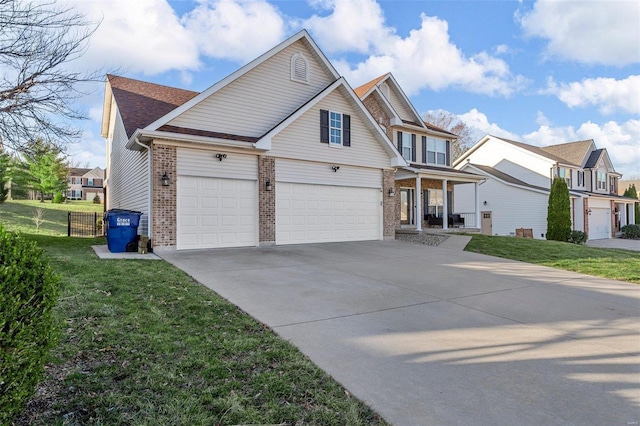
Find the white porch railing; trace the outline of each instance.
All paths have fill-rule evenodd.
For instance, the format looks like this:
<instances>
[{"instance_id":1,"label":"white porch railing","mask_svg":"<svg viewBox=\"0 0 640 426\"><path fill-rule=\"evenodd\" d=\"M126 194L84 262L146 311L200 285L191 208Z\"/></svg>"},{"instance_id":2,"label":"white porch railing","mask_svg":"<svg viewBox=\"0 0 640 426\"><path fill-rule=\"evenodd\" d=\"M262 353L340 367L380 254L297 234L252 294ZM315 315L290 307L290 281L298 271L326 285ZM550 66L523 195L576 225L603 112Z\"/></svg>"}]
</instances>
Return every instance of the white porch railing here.
<instances>
[{"instance_id":1,"label":"white porch railing","mask_svg":"<svg viewBox=\"0 0 640 426\"><path fill-rule=\"evenodd\" d=\"M464 227L467 228L475 228L476 226L476 216L474 212L469 213L457 212L454 214L459 214L462 219L464 219Z\"/></svg>"}]
</instances>

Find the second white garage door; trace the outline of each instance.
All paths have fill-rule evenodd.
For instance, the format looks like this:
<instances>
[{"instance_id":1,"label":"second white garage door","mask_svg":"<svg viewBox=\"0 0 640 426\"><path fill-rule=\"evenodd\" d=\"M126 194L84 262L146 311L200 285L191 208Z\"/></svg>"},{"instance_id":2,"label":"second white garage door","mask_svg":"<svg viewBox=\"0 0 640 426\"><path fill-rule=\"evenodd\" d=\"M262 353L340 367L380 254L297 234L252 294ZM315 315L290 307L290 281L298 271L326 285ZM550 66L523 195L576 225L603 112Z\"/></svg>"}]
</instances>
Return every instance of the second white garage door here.
<instances>
[{"instance_id":1,"label":"second white garage door","mask_svg":"<svg viewBox=\"0 0 640 426\"><path fill-rule=\"evenodd\" d=\"M380 240L382 231L381 222L380 189L295 183L278 182L276 190L276 244L291 244L369 240Z\"/></svg>"},{"instance_id":2,"label":"second white garage door","mask_svg":"<svg viewBox=\"0 0 640 426\"><path fill-rule=\"evenodd\" d=\"M177 249L191 249L248 246L257 245L257 204L256 181L249 180L186 176L178 176L177 212Z\"/></svg>"},{"instance_id":3,"label":"second white garage door","mask_svg":"<svg viewBox=\"0 0 640 426\"><path fill-rule=\"evenodd\" d=\"M604 239L611 238L610 227L610 208L591 208L591 214L589 217L589 239Z\"/></svg>"}]
</instances>

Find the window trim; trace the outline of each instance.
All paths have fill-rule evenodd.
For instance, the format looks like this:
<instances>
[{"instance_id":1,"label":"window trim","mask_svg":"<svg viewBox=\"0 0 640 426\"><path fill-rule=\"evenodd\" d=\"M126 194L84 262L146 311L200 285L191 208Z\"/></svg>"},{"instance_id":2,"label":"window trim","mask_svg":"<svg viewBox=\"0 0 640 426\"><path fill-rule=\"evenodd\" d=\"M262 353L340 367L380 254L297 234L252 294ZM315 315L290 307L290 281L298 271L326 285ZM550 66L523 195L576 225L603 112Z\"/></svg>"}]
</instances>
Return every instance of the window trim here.
<instances>
[{"instance_id":1,"label":"window trim","mask_svg":"<svg viewBox=\"0 0 640 426\"><path fill-rule=\"evenodd\" d=\"M427 164L449 166L447 163L447 159L449 156L447 153L447 147L451 145L447 143L447 140L431 137L427 137L427 152L426 156ZM436 141L435 150L429 150L429 141L431 140ZM437 142L441 141L444 145L444 151L439 151L437 148ZM444 154L443 163L438 163L438 154ZM434 153L434 161L429 161L429 152Z\"/></svg>"},{"instance_id":2,"label":"window trim","mask_svg":"<svg viewBox=\"0 0 640 426\"><path fill-rule=\"evenodd\" d=\"M351 134L350 115L341 113L336 111L326 110L320 109L320 143L326 143L331 147L351 147ZM340 130L340 143L332 142L332 130ZM335 122L335 117L332 121L332 116L339 116L340 124L340 128L333 125Z\"/></svg>"},{"instance_id":3,"label":"window trim","mask_svg":"<svg viewBox=\"0 0 640 426\"><path fill-rule=\"evenodd\" d=\"M334 111L329 111L329 146L334 147L342 147L343 139L343 123L342 114L338 113ZM334 143L334 131L338 131L337 135L338 141ZM338 126L333 126L334 122L337 122Z\"/></svg>"}]
</instances>

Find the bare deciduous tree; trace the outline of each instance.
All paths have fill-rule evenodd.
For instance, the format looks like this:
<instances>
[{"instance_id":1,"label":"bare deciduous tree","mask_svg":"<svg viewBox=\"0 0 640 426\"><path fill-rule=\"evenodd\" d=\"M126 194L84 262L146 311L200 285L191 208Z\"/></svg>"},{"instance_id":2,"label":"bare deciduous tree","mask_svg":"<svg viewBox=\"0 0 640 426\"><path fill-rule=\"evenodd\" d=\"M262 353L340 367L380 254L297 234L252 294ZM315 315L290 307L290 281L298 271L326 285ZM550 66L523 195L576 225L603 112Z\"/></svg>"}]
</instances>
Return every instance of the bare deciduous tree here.
<instances>
[{"instance_id":1,"label":"bare deciduous tree","mask_svg":"<svg viewBox=\"0 0 640 426\"><path fill-rule=\"evenodd\" d=\"M459 157L473 145L476 141L474 133L474 129L468 126L457 116L450 112L442 110L437 110L435 111L429 111L424 118L426 122L446 130L457 135L458 139L452 145L451 150L452 162Z\"/></svg>"},{"instance_id":2,"label":"bare deciduous tree","mask_svg":"<svg viewBox=\"0 0 640 426\"><path fill-rule=\"evenodd\" d=\"M98 73L88 75L71 70L70 63L82 55L90 37L97 27L95 23L87 22L83 15L75 13L70 9L57 7L54 1L43 1L0 0L0 145L19 151L26 149L29 142L39 138L65 144L79 137L81 132L69 122L86 118L85 114L77 109L72 103L83 94L78 87L80 83L99 80Z\"/></svg>"}]
</instances>

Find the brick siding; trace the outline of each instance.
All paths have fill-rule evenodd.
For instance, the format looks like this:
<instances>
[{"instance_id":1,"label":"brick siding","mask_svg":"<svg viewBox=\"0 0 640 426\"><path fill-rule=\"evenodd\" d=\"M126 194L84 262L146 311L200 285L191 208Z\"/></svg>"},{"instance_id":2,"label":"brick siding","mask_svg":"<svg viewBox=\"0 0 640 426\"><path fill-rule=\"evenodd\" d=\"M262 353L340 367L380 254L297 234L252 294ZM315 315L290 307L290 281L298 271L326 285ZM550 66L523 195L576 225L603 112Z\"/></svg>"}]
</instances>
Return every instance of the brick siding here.
<instances>
[{"instance_id":1,"label":"brick siding","mask_svg":"<svg viewBox=\"0 0 640 426\"><path fill-rule=\"evenodd\" d=\"M397 214L397 209L399 209L399 203L400 197L399 192L395 187L394 170L383 170L383 195L382 193L383 200L383 239L395 239L395 231L399 224L399 214ZM389 197L389 189L393 188L395 192L395 197Z\"/></svg>"},{"instance_id":2,"label":"brick siding","mask_svg":"<svg viewBox=\"0 0 640 426\"><path fill-rule=\"evenodd\" d=\"M385 127L386 133L390 140L393 140L392 130L390 124L390 119L382 107L379 103L374 96L370 95L362 102L374 119L374 120Z\"/></svg>"},{"instance_id":3,"label":"brick siding","mask_svg":"<svg viewBox=\"0 0 640 426\"><path fill-rule=\"evenodd\" d=\"M177 190L177 176L176 172L177 156L177 150L175 146L158 145L154 144L152 148L152 158L153 170L151 179L152 201L152 234L151 238L153 247L176 246L177 222L177 202L176 198ZM166 172L170 179L170 186L162 186L161 178Z\"/></svg>"},{"instance_id":4,"label":"brick siding","mask_svg":"<svg viewBox=\"0 0 640 426\"><path fill-rule=\"evenodd\" d=\"M277 189L275 181L275 158L267 156L259 156L258 159L259 213L259 244L264 245L275 244L276 221L275 214L275 193ZM266 191L266 181L271 182L271 191Z\"/></svg>"}]
</instances>

